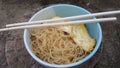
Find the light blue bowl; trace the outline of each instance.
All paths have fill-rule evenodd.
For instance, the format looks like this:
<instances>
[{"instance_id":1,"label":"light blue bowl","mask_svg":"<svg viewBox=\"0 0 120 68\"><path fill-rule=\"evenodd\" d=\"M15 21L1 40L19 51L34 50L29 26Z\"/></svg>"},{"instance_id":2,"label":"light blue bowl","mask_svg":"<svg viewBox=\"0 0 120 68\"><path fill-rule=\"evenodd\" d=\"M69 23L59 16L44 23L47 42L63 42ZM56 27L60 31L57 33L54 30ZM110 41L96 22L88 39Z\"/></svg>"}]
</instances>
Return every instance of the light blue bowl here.
<instances>
[{"instance_id":1,"label":"light blue bowl","mask_svg":"<svg viewBox=\"0 0 120 68\"><path fill-rule=\"evenodd\" d=\"M24 40L25 46L30 55L38 62L43 65L50 68L50 67L53 68L67 68L71 67L82 66L83 64L84 63L88 61L86 60L88 60L96 53L100 46L102 39L102 34L101 27L99 23L93 23L91 24L86 24L87 29L89 33L96 41L96 45L93 51L84 58L81 60L80 60L77 62L65 65L61 65L51 64L43 61L36 56L35 55L32 50L30 42L29 31L29 29L25 29L24 32ZM77 6L66 4L59 4L57 5L53 5L39 11L34 15L32 17L29 21L34 21L46 19L50 19L54 17L55 16L65 17L70 16L81 15L85 14L89 14L91 13L83 8ZM94 17L93 19L95 19Z\"/></svg>"}]
</instances>

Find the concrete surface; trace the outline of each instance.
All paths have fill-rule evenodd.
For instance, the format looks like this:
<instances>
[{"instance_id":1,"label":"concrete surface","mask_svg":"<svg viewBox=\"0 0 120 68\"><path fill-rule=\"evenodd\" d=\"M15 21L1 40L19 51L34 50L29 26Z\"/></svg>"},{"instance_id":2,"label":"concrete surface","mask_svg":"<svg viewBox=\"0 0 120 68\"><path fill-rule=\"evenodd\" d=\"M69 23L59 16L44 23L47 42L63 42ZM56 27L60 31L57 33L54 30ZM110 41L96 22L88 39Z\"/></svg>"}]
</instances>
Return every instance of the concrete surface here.
<instances>
[{"instance_id":1,"label":"concrete surface","mask_svg":"<svg viewBox=\"0 0 120 68\"><path fill-rule=\"evenodd\" d=\"M0 0L0 27L4 27L5 24L19 22L28 21L31 16L36 12L41 9L49 5L54 4L63 3L67 3L77 5L85 8L92 12L106 11L113 10L120 10L120 1L118 0L68 0L70 1L66 0ZM103 32L103 43L104 47L103 48L103 52L101 57L99 61L95 66L94 68L120 68L120 14L116 14L118 15L110 15L112 16L116 16L118 17L118 21L112 22L101 23L102 28ZM10 68L7 65L6 59L4 55L5 55L5 42L5 36L7 32L0 32L0 67L7 68L7 67ZM107 17L105 16L104 16L102 17Z\"/></svg>"}]
</instances>

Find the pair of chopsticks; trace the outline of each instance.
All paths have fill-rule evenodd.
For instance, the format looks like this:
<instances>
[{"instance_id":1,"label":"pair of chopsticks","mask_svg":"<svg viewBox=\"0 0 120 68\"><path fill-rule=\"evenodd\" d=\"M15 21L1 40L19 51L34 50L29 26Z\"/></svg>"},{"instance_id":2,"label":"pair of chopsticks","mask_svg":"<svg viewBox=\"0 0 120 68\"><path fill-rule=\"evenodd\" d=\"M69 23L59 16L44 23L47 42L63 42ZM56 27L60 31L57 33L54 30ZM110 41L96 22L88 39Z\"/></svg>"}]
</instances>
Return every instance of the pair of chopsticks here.
<instances>
[{"instance_id":1,"label":"pair of chopsticks","mask_svg":"<svg viewBox=\"0 0 120 68\"><path fill-rule=\"evenodd\" d=\"M19 29L33 28L40 27L42 27L55 26L62 25L77 24L86 23L90 23L101 22L110 21L114 21L118 19L115 17L104 18L94 19L82 20L78 20L76 19L81 19L90 18L96 16L104 16L102 15L106 16L104 15L118 14L120 13L120 10L116 10L118 11L110 11L97 13L82 15L74 16L61 18L55 19L42 20L38 21L26 22L21 23L9 24L6 25L6 28L4 28L0 29L0 31L5 31ZM63 21L64 20L75 20L77 21L64 22L60 22L58 21ZM59 23L54 23L54 22L58 22ZM42 24L43 23L45 24Z\"/></svg>"}]
</instances>

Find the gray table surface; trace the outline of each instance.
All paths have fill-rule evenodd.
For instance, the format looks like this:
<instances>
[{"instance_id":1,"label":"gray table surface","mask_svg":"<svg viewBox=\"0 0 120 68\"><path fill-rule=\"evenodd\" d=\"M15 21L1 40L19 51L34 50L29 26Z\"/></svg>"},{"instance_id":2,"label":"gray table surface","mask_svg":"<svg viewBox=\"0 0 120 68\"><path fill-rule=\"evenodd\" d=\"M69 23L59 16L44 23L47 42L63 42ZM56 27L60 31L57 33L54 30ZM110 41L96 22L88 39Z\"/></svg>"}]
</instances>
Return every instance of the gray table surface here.
<instances>
[{"instance_id":1,"label":"gray table surface","mask_svg":"<svg viewBox=\"0 0 120 68\"><path fill-rule=\"evenodd\" d=\"M91 12L109 11L112 10L120 10L120 1L118 0L68 0L70 1L66 0L0 0L0 26L1 28L4 27L5 24L19 22L28 21L32 15L41 9L47 6L54 4L63 3L67 3L77 5L87 9ZM116 14L118 15L109 15L112 16L117 16L118 18L118 20L114 22L109 22L101 23L102 28L103 32L103 42L102 40L103 45L103 49L102 56L101 55L100 59L94 67L95 68L120 68L120 36L120 14ZM6 36L8 32L0 32L0 68L9 68L8 60L7 62L6 60L6 55L5 51L6 43ZM104 17L108 17L106 16L101 16Z\"/></svg>"}]
</instances>

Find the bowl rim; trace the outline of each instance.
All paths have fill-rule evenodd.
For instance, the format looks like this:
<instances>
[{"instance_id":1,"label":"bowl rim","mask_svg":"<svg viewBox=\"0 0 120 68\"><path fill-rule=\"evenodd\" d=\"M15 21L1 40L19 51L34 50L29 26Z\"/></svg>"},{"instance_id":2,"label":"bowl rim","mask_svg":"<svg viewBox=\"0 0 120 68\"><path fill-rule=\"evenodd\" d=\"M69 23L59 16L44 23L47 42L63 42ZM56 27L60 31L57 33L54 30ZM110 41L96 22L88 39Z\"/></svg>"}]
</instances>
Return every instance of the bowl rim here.
<instances>
[{"instance_id":1,"label":"bowl rim","mask_svg":"<svg viewBox=\"0 0 120 68\"><path fill-rule=\"evenodd\" d=\"M85 62L91 58L93 57L91 56L95 56L94 55L98 50L102 41L102 31L101 27L99 23L97 23L97 24L99 31L99 35L100 35L96 45L92 52L89 54L84 58L77 62L69 64L63 65L51 64L47 62L43 61L36 56L34 55L36 54L33 54L28 45L26 40L27 40L26 36L27 32L27 29L24 29L24 34L23 38L24 36L24 41L25 47L30 55L38 62L41 64L46 65L44 66L55 67L71 67L79 65ZM51 8L61 6L67 6L76 8L81 9L89 14L91 14L89 11L79 6L77 6L69 4L54 4L56 5L52 5L40 10L36 13L30 18L29 22L33 20L34 17L43 11L44 11ZM94 18L95 18L95 17L94 16Z\"/></svg>"}]
</instances>

